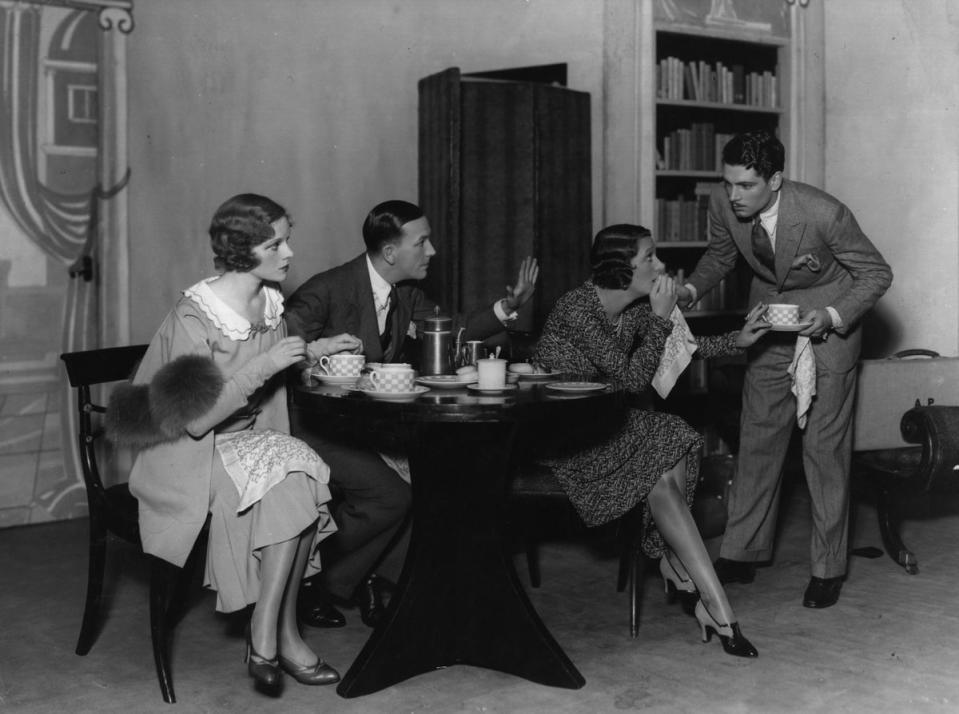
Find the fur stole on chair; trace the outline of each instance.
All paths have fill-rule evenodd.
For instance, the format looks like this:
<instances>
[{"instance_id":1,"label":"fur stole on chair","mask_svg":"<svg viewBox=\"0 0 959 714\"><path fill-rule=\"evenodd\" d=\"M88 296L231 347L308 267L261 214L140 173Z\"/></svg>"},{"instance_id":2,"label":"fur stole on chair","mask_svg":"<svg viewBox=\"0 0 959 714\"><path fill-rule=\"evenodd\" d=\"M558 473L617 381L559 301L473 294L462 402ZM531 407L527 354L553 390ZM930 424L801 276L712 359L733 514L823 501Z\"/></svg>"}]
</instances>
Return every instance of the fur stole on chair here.
<instances>
[{"instance_id":1,"label":"fur stole on chair","mask_svg":"<svg viewBox=\"0 0 959 714\"><path fill-rule=\"evenodd\" d=\"M142 448L179 439L184 436L186 426L213 408L224 387L224 376L211 358L188 354L176 358L159 369L149 384L126 384L117 386L110 397L106 413L106 432L109 439L118 445Z\"/></svg>"}]
</instances>

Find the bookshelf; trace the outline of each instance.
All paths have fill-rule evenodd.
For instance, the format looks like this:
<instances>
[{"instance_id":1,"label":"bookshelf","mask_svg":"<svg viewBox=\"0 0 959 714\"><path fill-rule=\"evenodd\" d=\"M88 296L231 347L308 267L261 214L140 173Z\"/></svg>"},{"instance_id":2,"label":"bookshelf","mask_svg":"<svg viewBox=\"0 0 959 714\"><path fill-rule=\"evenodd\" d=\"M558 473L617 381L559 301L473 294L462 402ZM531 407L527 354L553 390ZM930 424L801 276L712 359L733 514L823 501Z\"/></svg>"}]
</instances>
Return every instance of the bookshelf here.
<instances>
[{"instance_id":1,"label":"bookshelf","mask_svg":"<svg viewBox=\"0 0 959 714\"><path fill-rule=\"evenodd\" d=\"M682 276L691 272L708 243L707 212L710 192L721 176L721 151L725 143L739 131L762 128L778 134L785 110L782 70L788 40L772 37L757 39L755 32L741 37L729 31L711 32L708 28L684 29L668 23L657 23L655 30L655 114L654 225L661 257L670 271ZM705 295L689 317L717 319L728 313L739 317L744 311L749 276L738 271L716 289Z\"/></svg>"},{"instance_id":2,"label":"bookshelf","mask_svg":"<svg viewBox=\"0 0 959 714\"><path fill-rule=\"evenodd\" d=\"M604 0L604 120L602 168L603 224L630 222L650 227L657 238L659 256L673 272L689 273L708 244L702 196L705 187L721 179L716 155L717 136L759 127L775 129L787 149L786 177L819 186L824 185L824 45L825 19L823 3L774 0ZM743 359L695 361L674 390L665 408L681 414L705 434L707 454L723 453L738 438L720 416L736 413ZM686 315L696 335L725 332L739 325L745 312L745 286L732 279L721 304L700 304ZM671 57L676 59L668 66L660 62ZM669 141L669 163L665 154L667 137Z\"/></svg>"},{"instance_id":3,"label":"bookshelf","mask_svg":"<svg viewBox=\"0 0 959 714\"><path fill-rule=\"evenodd\" d=\"M765 129L781 136L787 107L783 91L783 68L788 47L787 39L706 27L690 29L659 21L654 26L654 150L653 154L654 232L658 239L658 251L668 270L681 278L689 274L708 245L708 198L722 174L721 150L727 141L742 130ZM664 405L666 409L683 415L704 436L703 455L725 455L738 448L738 431L723 427L738 422L739 393L725 393L717 379L718 370L734 371L745 367L741 359L694 360ZM746 310L750 273L743 264L716 288L703 296L686 316L695 334L716 333L736 328Z\"/></svg>"}]
</instances>

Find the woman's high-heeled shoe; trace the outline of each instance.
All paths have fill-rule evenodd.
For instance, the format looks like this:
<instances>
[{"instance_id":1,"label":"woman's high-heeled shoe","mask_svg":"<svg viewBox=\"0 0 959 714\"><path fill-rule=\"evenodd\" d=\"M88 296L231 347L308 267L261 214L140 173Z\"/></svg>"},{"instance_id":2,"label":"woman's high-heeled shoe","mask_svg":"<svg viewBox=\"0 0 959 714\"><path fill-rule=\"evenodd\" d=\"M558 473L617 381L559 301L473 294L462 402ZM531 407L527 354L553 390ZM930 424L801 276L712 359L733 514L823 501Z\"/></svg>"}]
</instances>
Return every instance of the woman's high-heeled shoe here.
<instances>
[{"instance_id":1,"label":"woman's high-heeled shoe","mask_svg":"<svg viewBox=\"0 0 959 714\"><path fill-rule=\"evenodd\" d=\"M673 602L678 595L682 596L687 599L691 596L698 596L698 591L692 580L688 578L684 578L674 567L665 554L661 557L659 566L661 574L664 580L665 591L669 602Z\"/></svg>"},{"instance_id":2,"label":"woman's high-heeled shoe","mask_svg":"<svg viewBox=\"0 0 959 714\"><path fill-rule=\"evenodd\" d=\"M336 683L340 681L340 675L335 669L320 659L315 665L307 666L301 665L286 658L282 654L278 654L279 666L299 683L307 685L327 685Z\"/></svg>"},{"instance_id":3,"label":"woman's high-heeled shoe","mask_svg":"<svg viewBox=\"0 0 959 714\"><path fill-rule=\"evenodd\" d=\"M281 679L278 658L267 659L258 654L252 647L251 629L248 624L246 632L246 652L244 660L248 666L248 673L258 683L266 687L276 687Z\"/></svg>"},{"instance_id":4,"label":"woman's high-heeled shoe","mask_svg":"<svg viewBox=\"0 0 959 714\"><path fill-rule=\"evenodd\" d=\"M701 599L695 607L695 615L701 627L703 642L710 642L713 632L718 635L724 650L728 654L741 657L758 657L758 652L755 648L741 633L738 623L724 624L719 624L706 608Z\"/></svg>"}]
</instances>

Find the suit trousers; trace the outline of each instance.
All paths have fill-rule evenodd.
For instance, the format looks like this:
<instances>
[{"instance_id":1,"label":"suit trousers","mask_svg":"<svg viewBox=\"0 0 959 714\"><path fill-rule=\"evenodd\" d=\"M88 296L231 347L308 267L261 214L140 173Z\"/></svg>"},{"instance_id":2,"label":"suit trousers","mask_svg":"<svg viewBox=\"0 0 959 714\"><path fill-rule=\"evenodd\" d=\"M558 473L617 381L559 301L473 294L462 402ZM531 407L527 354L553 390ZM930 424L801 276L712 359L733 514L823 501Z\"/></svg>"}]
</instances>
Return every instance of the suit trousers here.
<instances>
[{"instance_id":1,"label":"suit trousers","mask_svg":"<svg viewBox=\"0 0 959 714\"><path fill-rule=\"evenodd\" d=\"M347 437L331 436L310 424L311 416L292 405L290 409L292 433L311 446L331 468L332 514L339 530L324 543L321 583L330 595L346 599L352 597L354 590L370 573L375 572L395 582L399 577L408 547L409 528L406 522L411 503L410 485L374 451L353 444Z\"/></svg>"},{"instance_id":2,"label":"suit trousers","mask_svg":"<svg viewBox=\"0 0 959 714\"><path fill-rule=\"evenodd\" d=\"M781 491L784 462L796 419L796 400L791 391L791 378L787 371L795 352L795 335L769 334L751 350L743 391L740 443L737 467L729 493L729 517L720 553L722 558L750 562L766 561L772 558ZM826 578L844 575L847 567L852 421L857 368L835 370L826 363L816 348L816 393L802 438L803 465L811 500L812 530L810 549L811 575Z\"/></svg>"}]
</instances>

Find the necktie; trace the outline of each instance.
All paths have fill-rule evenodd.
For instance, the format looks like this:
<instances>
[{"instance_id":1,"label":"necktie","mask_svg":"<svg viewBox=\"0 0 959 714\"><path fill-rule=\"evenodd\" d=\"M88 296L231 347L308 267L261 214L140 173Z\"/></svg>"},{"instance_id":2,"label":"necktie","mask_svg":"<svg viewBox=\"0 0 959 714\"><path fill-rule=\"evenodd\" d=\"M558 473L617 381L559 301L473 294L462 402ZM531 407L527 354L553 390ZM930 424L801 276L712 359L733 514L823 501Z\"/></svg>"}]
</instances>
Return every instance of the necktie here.
<instances>
[{"instance_id":1,"label":"necktie","mask_svg":"<svg viewBox=\"0 0 959 714\"><path fill-rule=\"evenodd\" d=\"M392 287L389 296L389 305L383 331L380 335L380 343L385 358L392 342L394 316L397 302L397 297L395 287Z\"/></svg>"},{"instance_id":2,"label":"necktie","mask_svg":"<svg viewBox=\"0 0 959 714\"><path fill-rule=\"evenodd\" d=\"M758 217L753 222L751 238L753 252L759 262L775 275L775 258L770 238Z\"/></svg>"}]
</instances>

